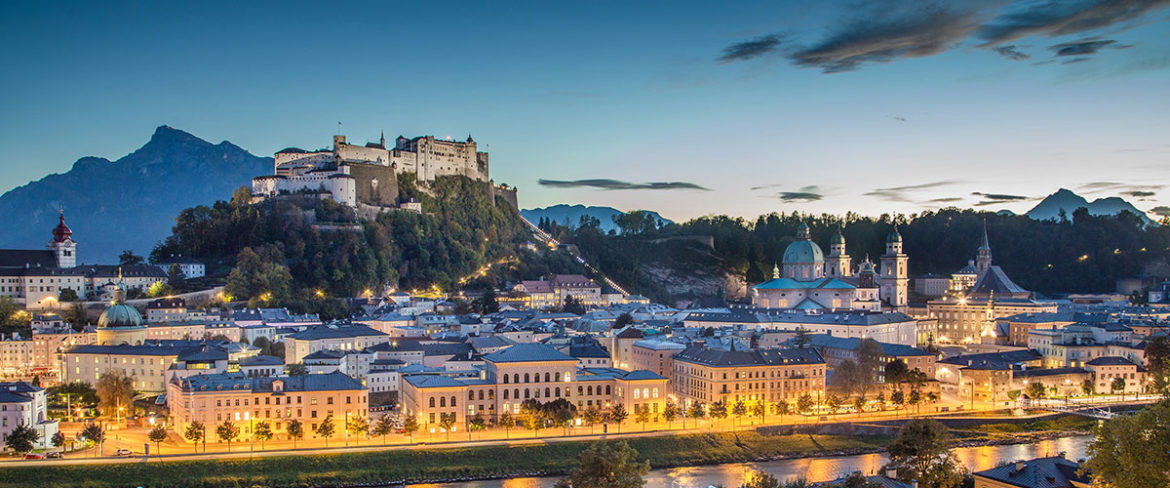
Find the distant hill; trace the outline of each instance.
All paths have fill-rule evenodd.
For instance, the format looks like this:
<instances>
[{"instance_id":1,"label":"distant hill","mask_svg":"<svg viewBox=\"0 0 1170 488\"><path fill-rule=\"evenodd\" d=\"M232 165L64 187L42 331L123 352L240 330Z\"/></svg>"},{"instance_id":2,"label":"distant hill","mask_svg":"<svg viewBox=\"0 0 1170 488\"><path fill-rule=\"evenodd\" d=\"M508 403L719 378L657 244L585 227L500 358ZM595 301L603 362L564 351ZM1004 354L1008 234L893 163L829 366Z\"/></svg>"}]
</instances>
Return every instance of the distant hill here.
<instances>
[{"instance_id":1,"label":"distant hill","mask_svg":"<svg viewBox=\"0 0 1170 488\"><path fill-rule=\"evenodd\" d=\"M1118 197L1110 197L1098 199L1091 202L1067 189L1061 188L1055 193L1047 197L1025 214L1035 220L1050 220L1059 221L1062 209L1066 218L1071 219L1075 210L1082 207L1086 208L1091 215L1114 215L1124 211L1128 211L1138 216L1147 224L1151 222L1147 215L1125 200Z\"/></svg>"},{"instance_id":2,"label":"distant hill","mask_svg":"<svg viewBox=\"0 0 1170 488\"><path fill-rule=\"evenodd\" d=\"M0 196L0 248L39 249L45 247L62 208L78 246L79 263L113 263L122 250L131 249L137 254L146 256L157 242L169 235L176 217L182 209L227 198L240 186L249 185L252 177L271 172L273 158L257 157L227 141L213 144L180 130L165 126L157 127L149 142L134 152L113 162L97 156L78 159L67 173L49 175L41 179L13 189Z\"/></svg>"},{"instance_id":3,"label":"distant hill","mask_svg":"<svg viewBox=\"0 0 1170 488\"><path fill-rule=\"evenodd\" d=\"M609 207L559 204L550 207L521 210L520 214L535 225L543 218L548 218L559 224L575 228L583 214L600 220L600 229L606 232L613 230L620 233L618 226L613 222L613 217L621 215L625 212ZM652 211L645 211L664 224L674 223Z\"/></svg>"}]
</instances>

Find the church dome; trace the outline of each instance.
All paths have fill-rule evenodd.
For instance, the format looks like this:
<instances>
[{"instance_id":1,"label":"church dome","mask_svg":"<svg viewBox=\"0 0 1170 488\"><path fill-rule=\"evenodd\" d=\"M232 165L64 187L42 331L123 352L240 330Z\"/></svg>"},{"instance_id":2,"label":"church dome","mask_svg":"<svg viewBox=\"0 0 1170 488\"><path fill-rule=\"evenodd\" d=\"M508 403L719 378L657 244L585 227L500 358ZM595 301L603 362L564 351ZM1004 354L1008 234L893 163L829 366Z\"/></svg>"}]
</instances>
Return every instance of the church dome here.
<instances>
[{"instance_id":1,"label":"church dome","mask_svg":"<svg viewBox=\"0 0 1170 488\"><path fill-rule=\"evenodd\" d=\"M793 264L824 263L823 253L819 246L810 240L805 239L796 241L790 244L786 249L783 255L783 264Z\"/></svg>"},{"instance_id":2,"label":"church dome","mask_svg":"<svg viewBox=\"0 0 1170 488\"><path fill-rule=\"evenodd\" d=\"M59 217L59 222L52 232L54 242L63 242L71 237L72 231L64 222L63 210Z\"/></svg>"},{"instance_id":3,"label":"church dome","mask_svg":"<svg viewBox=\"0 0 1170 488\"><path fill-rule=\"evenodd\" d=\"M833 235L831 239L831 243L835 245L843 245L846 243L843 235L838 231Z\"/></svg>"},{"instance_id":4,"label":"church dome","mask_svg":"<svg viewBox=\"0 0 1170 488\"><path fill-rule=\"evenodd\" d=\"M138 327L143 326L143 320L141 314L133 307L124 303L116 303L105 310L98 319L98 327L103 328L115 328Z\"/></svg>"},{"instance_id":5,"label":"church dome","mask_svg":"<svg viewBox=\"0 0 1170 488\"><path fill-rule=\"evenodd\" d=\"M872 275L876 273L873 263L872 263L867 260L861 265L860 269L859 274L865 274Z\"/></svg>"},{"instance_id":6,"label":"church dome","mask_svg":"<svg viewBox=\"0 0 1170 488\"><path fill-rule=\"evenodd\" d=\"M902 237L900 233L895 228L887 237L887 243L902 242Z\"/></svg>"}]
</instances>

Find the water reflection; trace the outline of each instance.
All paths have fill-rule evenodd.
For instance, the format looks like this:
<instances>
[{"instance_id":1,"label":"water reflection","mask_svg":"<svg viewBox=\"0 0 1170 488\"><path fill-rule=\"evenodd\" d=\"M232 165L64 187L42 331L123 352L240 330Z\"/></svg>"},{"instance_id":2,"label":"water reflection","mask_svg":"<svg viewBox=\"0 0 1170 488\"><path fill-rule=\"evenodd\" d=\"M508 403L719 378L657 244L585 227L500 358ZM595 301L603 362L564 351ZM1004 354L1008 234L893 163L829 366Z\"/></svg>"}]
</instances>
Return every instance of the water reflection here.
<instances>
[{"instance_id":1,"label":"water reflection","mask_svg":"<svg viewBox=\"0 0 1170 488\"><path fill-rule=\"evenodd\" d=\"M705 488L712 485L739 487L749 472L757 470L767 471L782 480L801 476L813 482L831 480L855 471L876 475L887 459L883 454L868 454L863 455L783 460L755 463L741 463L653 470L647 477L646 487L659 488ZM1083 458L1091 436L1077 436L1017 445L971 447L955 449L955 455L959 462L972 471L987 470L1000 464L1017 460L1056 455L1064 451L1067 459L1076 460ZM411 488L548 488L553 486L557 478L518 478L509 480L494 480L427 485L411 485Z\"/></svg>"}]
</instances>

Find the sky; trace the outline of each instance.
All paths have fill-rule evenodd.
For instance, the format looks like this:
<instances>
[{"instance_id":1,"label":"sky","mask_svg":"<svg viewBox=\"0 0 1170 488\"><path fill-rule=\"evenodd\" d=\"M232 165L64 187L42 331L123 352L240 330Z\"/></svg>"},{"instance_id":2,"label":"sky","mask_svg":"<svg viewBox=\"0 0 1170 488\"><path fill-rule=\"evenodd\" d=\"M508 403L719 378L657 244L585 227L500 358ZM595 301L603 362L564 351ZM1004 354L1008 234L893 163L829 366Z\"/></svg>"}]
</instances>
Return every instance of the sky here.
<instances>
[{"instance_id":1,"label":"sky","mask_svg":"<svg viewBox=\"0 0 1170 488\"><path fill-rule=\"evenodd\" d=\"M911 213L948 206L1025 211L1062 186L1091 199L1119 195L1145 210L1170 215L1170 0L1106 0L941 2L916 0L867 2L327 2L2 2L0 8L0 133L0 192L69 168L76 159L89 155L117 159L145 143L156 126L167 124L213 142L228 140L256 154L269 156L283 147L325 147L339 128L353 143L427 134L463 140L469 134L491 154L492 178L518 187L522 209L564 203L655 210L676 221L716 213L752 218L766 212Z\"/></svg>"}]
</instances>

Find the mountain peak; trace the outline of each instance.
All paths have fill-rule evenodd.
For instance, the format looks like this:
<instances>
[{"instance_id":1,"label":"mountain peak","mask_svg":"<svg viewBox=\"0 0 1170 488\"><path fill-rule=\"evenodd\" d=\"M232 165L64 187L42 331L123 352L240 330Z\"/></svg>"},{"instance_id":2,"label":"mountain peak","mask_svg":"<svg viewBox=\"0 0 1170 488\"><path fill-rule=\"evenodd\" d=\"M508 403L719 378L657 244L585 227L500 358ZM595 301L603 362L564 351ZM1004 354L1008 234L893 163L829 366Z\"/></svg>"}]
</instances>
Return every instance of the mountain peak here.
<instances>
[{"instance_id":1,"label":"mountain peak","mask_svg":"<svg viewBox=\"0 0 1170 488\"><path fill-rule=\"evenodd\" d=\"M157 127L148 144L171 143L199 143L209 145L211 144L187 132L166 125L162 125Z\"/></svg>"},{"instance_id":2,"label":"mountain peak","mask_svg":"<svg viewBox=\"0 0 1170 488\"><path fill-rule=\"evenodd\" d=\"M1059 221L1063 218L1071 220L1075 211L1080 208L1086 208L1091 215L1114 215L1123 211L1128 211L1138 216L1144 222L1149 223L1150 221L1147 215L1120 197L1108 197L1095 200L1091 202L1072 191L1061 187L1058 191L1046 197L1025 215L1035 220L1048 220Z\"/></svg>"}]
</instances>

